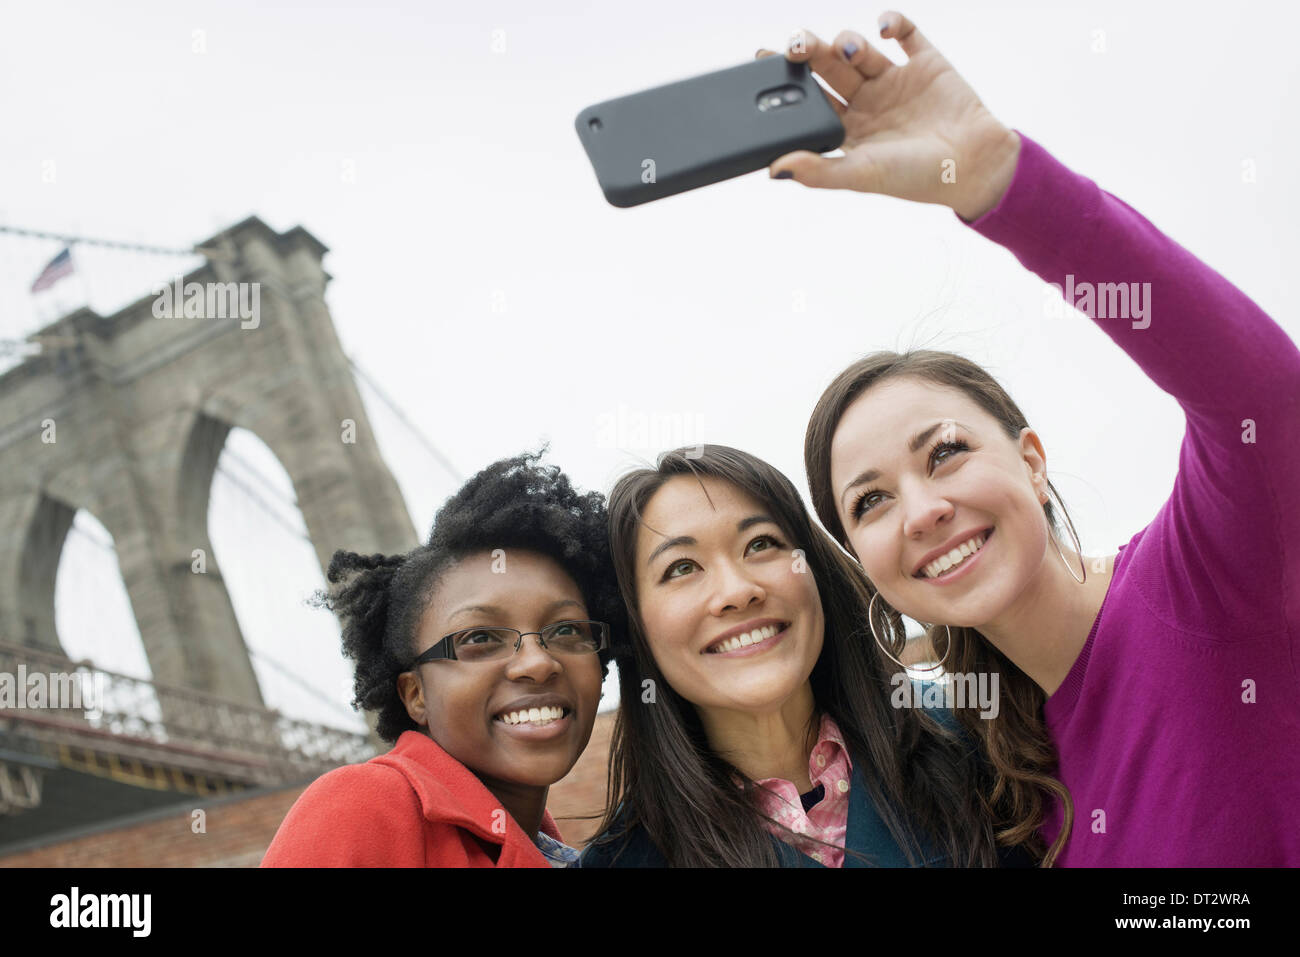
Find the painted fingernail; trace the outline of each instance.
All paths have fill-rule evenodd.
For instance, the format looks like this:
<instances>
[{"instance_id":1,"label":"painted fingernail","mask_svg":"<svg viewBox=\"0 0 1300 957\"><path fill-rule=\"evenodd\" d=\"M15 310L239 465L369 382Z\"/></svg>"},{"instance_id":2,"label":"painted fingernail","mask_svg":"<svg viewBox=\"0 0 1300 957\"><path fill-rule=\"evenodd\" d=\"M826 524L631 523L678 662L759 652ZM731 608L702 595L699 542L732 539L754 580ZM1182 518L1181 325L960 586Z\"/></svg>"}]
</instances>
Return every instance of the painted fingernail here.
<instances>
[{"instance_id":1,"label":"painted fingernail","mask_svg":"<svg viewBox=\"0 0 1300 957\"><path fill-rule=\"evenodd\" d=\"M883 37L889 28L889 20L883 20L879 22L880 29L880 33L882 37Z\"/></svg>"},{"instance_id":2,"label":"painted fingernail","mask_svg":"<svg viewBox=\"0 0 1300 957\"><path fill-rule=\"evenodd\" d=\"M850 41L844 44L843 53L846 59L850 59L855 55L859 48L855 42Z\"/></svg>"},{"instance_id":3,"label":"painted fingernail","mask_svg":"<svg viewBox=\"0 0 1300 957\"><path fill-rule=\"evenodd\" d=\"M790 179L794 177L791 170L781 170L772 177L775 179Z\"/></svg>"}]
</instances>

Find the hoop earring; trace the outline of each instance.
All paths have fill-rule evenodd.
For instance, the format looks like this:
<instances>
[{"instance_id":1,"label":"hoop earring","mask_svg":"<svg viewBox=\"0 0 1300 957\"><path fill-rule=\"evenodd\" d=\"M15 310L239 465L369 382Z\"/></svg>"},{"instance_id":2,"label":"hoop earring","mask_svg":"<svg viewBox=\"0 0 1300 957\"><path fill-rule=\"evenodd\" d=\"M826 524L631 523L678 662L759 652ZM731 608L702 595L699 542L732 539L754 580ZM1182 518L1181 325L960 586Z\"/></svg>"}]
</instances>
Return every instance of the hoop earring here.
<instances>
[{"instance_id":1,"label":"hoop earring","mask_svg":"<svg viewBox=\"0 0 1300 957\"><path fill-rule=\"evenodd\" d=\"M1049 535L1070 575L1077 583L1082 584L1086 581L1086 567L1083 559L1081 547L1078 537L1074 532L1071 524L1067 520L1066 527L1070 532L1075 550L1080 559L1082 578L1074 575L1072 568L1064 555L1059 542L1053 531L1049 526ZM1065 509L1061 504L1062 515ZM1049 486L1049 497L1051 491Z\"/></svg>"},{"instance_id":2,"label":"hoop earring","mask_svg":"<svg viewBox=\"0 0 1300 957\"><path fill-rule=\"evenodd\" d=\"M937 676L943 673L945 663L951 651L952 642L950 626L945 625L948 641L943 658L935 665L929 668L921 669L906 665L893 656L884 645L880 639L875 629L873 612L875 600L880 595L877 591L871 598L868 608L868 624L877 646L884 655L906 673L918 673L922 681L933 675Z\"/></svg>"}]
</instances>

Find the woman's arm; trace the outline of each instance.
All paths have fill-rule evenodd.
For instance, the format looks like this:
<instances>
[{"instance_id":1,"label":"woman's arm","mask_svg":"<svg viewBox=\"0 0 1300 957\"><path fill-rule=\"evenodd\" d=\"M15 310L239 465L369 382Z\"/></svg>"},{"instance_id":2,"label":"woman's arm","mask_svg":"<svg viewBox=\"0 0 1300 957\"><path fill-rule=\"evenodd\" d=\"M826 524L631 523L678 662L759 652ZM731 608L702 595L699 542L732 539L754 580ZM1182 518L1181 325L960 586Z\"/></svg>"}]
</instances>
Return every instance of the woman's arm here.
<instances>
[{"instance_id":1,"label":"woman's arm","mask_svg":"<svg viewBox=\"0 0 1300 957\"><path fill-rule=\"evenodd\" d=\"M897 38L910 59L898 66L849 30L829 45L805 33L802 48L786 54L791 60L805 60L849 105L836 105L847 131L841 159L801 151L778 158L770 169L813 187L854 189L949 206L973 229L1007 247L1024 265L1057 288L1134 359L1153 382L1181 403L1187 422L1175 488L1154 524L1161 532L1155 566L1166 571L1143 590L1163 597L1155 613L1195 622L1207 637L1300 631L1300 352L1284 331L1250 299L1120 200L1063 166L1033 141L1001 126L954 70L905 17L889 12L885 36Z\"/></svg>"},{"instance_id":2,"label":"woman's arm","mask_svg":"<svg viewBox=\"0 0 1300 957\"><path fill-rule=\"evenodd\" d=\"M1206 634L1247 636L1300 628L1300 351L1283 330L1248 297L1122 201L1065 167L1024 134L1013 182L995 208L969 226L1009 249L1024 265L1057 288L1070 304L1089 317L1184 409L1186 426L1175 487L1159 517L1169 573L1158 589L1180 621L1196 614Z\"/></svg>"}]
</instances>

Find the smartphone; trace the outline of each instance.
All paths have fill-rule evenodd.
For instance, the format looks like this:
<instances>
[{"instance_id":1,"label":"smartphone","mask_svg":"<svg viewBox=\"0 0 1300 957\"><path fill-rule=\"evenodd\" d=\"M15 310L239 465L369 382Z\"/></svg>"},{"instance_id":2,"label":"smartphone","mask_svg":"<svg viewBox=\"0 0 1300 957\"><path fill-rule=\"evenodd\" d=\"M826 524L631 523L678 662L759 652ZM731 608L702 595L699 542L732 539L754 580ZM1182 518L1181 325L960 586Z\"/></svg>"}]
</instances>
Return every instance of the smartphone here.
<instances>
[{"instance_id":1,"label":"smartphone","mask_svg":"<svg viewBox=\"0 0 1300 957\"><path fill-rule=\"evenodd\" d=\"M631 207L761 169L780 156L797 149L824 153L838 148L843 141L844 127L805 63L793 63L779 54L596 104L580 111L574 123L607 201L617 207Z\"/></svg>"}]
</instances>

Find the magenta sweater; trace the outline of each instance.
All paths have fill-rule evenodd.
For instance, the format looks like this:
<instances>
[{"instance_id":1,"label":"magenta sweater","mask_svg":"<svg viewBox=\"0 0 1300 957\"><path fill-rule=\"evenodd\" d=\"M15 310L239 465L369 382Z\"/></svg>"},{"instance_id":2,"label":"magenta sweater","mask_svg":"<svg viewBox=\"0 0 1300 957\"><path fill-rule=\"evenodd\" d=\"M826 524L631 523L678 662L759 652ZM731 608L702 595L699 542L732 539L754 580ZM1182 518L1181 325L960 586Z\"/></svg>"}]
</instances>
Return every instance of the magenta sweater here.
<instances>
[{"instance_id":1,"label":"magenta sweater","mask_svg":"<svg viewBox=\"0 0 1300 957\"><path fill-rule=\"evenodd\" d=\"M1300 352L1284 331L1250 299L1123 202L1067 168L1022 133L1022 148L1011 186L995 208L969 226L1010 250L1024 266L1053 284L1137 363L1155 385L1178 400L1186 419L1176 480L1164 507L1119 552L1106 599L1076 662L1043 711L1060 756L1060 778L1073 796L1074 822L1060 866L1300 866ZM1137 284L1142 318L1129 300L1127 313L1116 288L1092 295L1102 283ZM1062 829L1063 808L1056 801L1041 831L1050 843Z\"/></svg>"}]
</instances>

